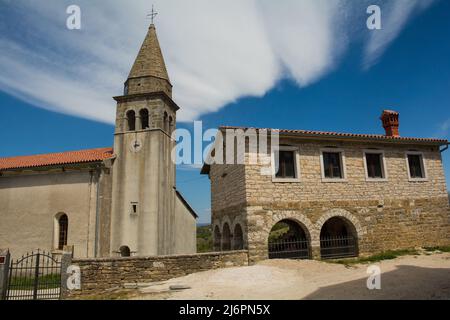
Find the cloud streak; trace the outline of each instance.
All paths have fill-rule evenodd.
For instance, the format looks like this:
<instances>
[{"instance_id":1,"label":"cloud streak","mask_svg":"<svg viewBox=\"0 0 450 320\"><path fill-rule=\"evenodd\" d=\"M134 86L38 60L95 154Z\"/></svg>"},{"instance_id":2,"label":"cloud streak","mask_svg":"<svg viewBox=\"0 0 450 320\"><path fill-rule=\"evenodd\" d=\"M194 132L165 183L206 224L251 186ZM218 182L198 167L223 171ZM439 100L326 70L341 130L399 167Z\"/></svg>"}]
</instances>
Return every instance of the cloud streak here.
<instances>
[{"instance_id":1,"label":"cloud streak","mask_svg":"<svg viewBox=\"0 0 450 320\"><path fill-rule=\"evenodd\" d=\"M361 36L352 30L370 3L366 1L334 0L286 0L279 4L269 0L236 0L222 1L200 0L154 0L160 14L157 20L157 29L171 79L174 85L174 98L181 107L178 120L191 121L203 114L216 111L225 105L245 96L261 97L277 84L280 79L292 78L300 87L311 85L336 68L350 43ZM37 3L29 0L14 1L0 0L3 7L0 14L0 89L41 108L113 124L115 117L115 104L111 97L122 93L122 87L147 30L149 21L143 18L150 8L147 1L126 2L118 0L103 1L81 0L77 2L82 10L82 31L70 31L65 28L66 10L71 1L48 0ZM384 29L368 36L365 51L364 64L367 69L377 62L383 53L413 16L429 7L434 0L378 1L383 7ZM361 34L368 32L364 24L358 27Z\"/></svg>"}]
</instances>

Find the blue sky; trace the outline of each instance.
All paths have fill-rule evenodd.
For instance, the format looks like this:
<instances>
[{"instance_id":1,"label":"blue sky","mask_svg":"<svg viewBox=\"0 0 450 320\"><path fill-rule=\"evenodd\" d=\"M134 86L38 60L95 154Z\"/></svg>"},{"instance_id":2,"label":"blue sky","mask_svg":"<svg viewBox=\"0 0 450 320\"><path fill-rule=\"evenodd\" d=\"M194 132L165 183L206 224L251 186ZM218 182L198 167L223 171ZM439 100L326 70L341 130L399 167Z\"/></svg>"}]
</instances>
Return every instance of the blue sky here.
<instances>
[{"instance_id":1,"label":"blue sky","mask_svg":"<svg viewBox=\"0 0 450 320\"><path fill-rule=\"evenodd\" d=\"M334 2L342 4L332 8L305 2L299 15L303 15L303 24L297 24L297 16L289 17L284 10L294 11L296 7L268 8L258 3L263 21L267 24L279 14L287 18L279 26L282 36L262 37L258 17L254 17L255 4L248 0L243 8L233 4L250 26L243 32L236 27L240 22L239 16L229 29L230 19L221 8L194 3L206 11L204 15L215 19L213 28L205 28L209 18L200 16L193 22L174 9L176 0L163 3L155 1L162 12L157 23L158 32L174 87L175 99L182 109L178 127L191 128L193 119L202 120L205 129L227 125L338 131L358 133L384 133L378 118L384 108L394 109L401 113L401 136L449 138L450 123L450 1L395 1L400 7L388 1L372 1L381 5L385 30L377 35L365 28L367 2L356 6L344 0ZM126 18L138 21L125 31L117 31L121 24L105 29L108 19L95 19L96 25L92 22L98 10L106 11L120 22L124 14L122 8L104 8L101 1L79 1L85 20L83 29L76 33L58 30L65 21L65 1L46 0L43 8L32 7L32 2L0 0L0 124L2 139L0 157L72 150L109 146L113 144L113 127L111 123L115 107L112 96L118 95L145 33L147 21L132 17L146 11L146 4L139 2L131 8ZM199 169L181 168L177 172L178 187L199 214L201 222L209 222L210 195L208 178L199 174ZM187 43L184 31L171 26L175 18L184 22L191 38ZM443 154L447 180L450 181L450 150ZM274 10L272 15L264 14L269 8ZM127 34L134 34L129 40Z\"/></svg>"}]
</instances>

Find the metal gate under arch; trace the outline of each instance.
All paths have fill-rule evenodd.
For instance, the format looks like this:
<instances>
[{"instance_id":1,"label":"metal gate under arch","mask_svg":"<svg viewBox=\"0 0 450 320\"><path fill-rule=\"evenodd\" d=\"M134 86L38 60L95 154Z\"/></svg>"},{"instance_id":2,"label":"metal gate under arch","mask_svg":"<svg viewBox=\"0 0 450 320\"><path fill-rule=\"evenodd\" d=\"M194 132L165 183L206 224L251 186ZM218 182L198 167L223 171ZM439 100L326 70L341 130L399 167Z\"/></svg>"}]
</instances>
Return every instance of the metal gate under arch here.
<instances>
[{"instance_id":1,"label":"metal gate under arch","mask_svg":"<svg viewBox=\"0 0 450 320\"><path fill-rule=\"evenodd\" d=\"M16 260L11 262L8 280L8 288L6 294L6 300L59 300L61 297L61 260L44 251L37 250L37 252L32 252Z\"/></svg>"}]
</instances>

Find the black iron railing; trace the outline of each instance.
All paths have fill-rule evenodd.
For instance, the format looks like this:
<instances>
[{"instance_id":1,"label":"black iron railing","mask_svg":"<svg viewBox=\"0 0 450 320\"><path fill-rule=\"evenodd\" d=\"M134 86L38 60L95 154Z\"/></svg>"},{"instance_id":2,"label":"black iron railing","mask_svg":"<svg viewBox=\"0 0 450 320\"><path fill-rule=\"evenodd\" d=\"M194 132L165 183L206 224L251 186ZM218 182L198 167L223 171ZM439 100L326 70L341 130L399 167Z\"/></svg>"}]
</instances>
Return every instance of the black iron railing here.
<instances>
[{"instance_id":1,"label":"black iron railing","mask_svg":"<svg viewBox=\"0 0 450 320\"><path fill-rule=\"evenodd\" d=\"M351 236L338 236L336 237L321 237L320 241L321 247L321 259L335 259L342 258L357 257L357 243L355 238Z\"/></svg>"},{"instance_id":2,"label":"black iron railing","mask_svg":"<svg viewBox=\"0 0 450 320\"><path fill-rule=\"evenodd\" d=\"M50 254L39 250L35 253L33 252L15 261L11 262L10 272L8 282L8 287L6 297L7 300L55 300L60 299L61 275L61 262L57 259L53 258Z\"/></svg>"},{"instance_id":3,"label":"black iron railing","mask_svg":"<svg viewBox=\"0 0 450 320\"><path fill-rule=\"evenodd\" d=\"M269 259L308 259L311 257L309 241L305 239L300 239L298 240L288 240L290 241L283 240L273 241L269 242Z\"/></svg>"}]
</instances>

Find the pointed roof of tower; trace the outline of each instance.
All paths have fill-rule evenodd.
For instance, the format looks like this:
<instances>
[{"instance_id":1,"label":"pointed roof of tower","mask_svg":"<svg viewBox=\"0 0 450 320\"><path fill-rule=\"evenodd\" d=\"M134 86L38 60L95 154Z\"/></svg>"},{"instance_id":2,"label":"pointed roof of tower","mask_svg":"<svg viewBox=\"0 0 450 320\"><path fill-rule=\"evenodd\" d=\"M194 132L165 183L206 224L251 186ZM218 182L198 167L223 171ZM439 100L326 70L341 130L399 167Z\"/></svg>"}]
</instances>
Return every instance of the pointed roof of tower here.
<instances>
[{"instance_id":1,"label":"pointed roof of tower","mask_svg":"<svg viewBox=\"0 0 450 320\"><path fill-rule=\"evenodd\" d=\"M163 56L158 39L156 32L155 24L151 24L149 28L148 32L132 68L128 77L128 79L133 78L149 77L153 77L166 80L170 83L170 81Z\"/></svg>"}]
</instances>

